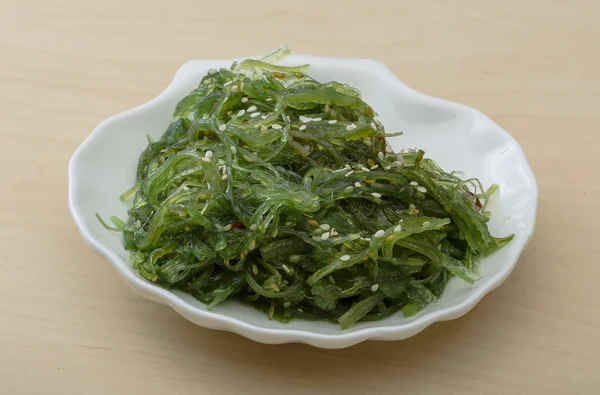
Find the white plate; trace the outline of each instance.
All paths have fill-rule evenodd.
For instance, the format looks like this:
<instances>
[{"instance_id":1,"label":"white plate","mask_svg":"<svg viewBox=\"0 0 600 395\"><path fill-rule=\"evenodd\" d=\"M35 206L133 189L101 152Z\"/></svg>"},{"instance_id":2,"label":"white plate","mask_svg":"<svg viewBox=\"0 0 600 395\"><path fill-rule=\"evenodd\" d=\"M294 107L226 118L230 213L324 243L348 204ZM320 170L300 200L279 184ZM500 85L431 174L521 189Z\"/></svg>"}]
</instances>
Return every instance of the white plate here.
<instances>
[{"instance_id":1,"label":"white plate","mask_svg":"<svg viewBox=\"0 0 600 395\"><path fill-rule=\"evenodd\" d=\"M305 56L290 56L285 64L311 64L310 75L323 82L331 80L348 83L362 91L364 100L374 108L388 131L404 131L404 135L389 140L395 149L418 147L423 149L447 171L460 170L467 177L478 177L486 187L495 182L501 189L488 206L493 214L489 229L496 237L515 233L515 238L507 247L481 261L480 269L481 279L472 286L456 278L451 280L438 303L430 305L413 317L405 319L401 312L380 321L360 323L345 331L332 323L295 320L288 324L268 320L264 314L234 301L226 302L211 311L191 296L180 292L166 290L139 277L127 263L127 252L123 247L121 237L106 230L93 215L98 212L106 218L113 214L126 219L127 206L119 201L119 195L134 184L138 157L147 144L146 135L159 138L172 120L172 113L177 102L198 85L201 78L211 68L230 67L231 60L210 61L198 60L186 63L178 71L168 88L152 101L103 121L74 153L69 166L69 205L71 213L85 241L116 268L127 284L144 297L170 306L187 319L203 327L231 331L256 341L266 343L304 342L321 348L344 348L368 339L385 340L399 340L415 335L433 322L457 318L467 312L486 294L501 284L513 270L519 256L532 236L534 228L538 193L535 178L519 145L510 135L480 112L462 105L430 97L410 89L396 78L388 68L376 61Z\"/></svg>"}]
</instances>

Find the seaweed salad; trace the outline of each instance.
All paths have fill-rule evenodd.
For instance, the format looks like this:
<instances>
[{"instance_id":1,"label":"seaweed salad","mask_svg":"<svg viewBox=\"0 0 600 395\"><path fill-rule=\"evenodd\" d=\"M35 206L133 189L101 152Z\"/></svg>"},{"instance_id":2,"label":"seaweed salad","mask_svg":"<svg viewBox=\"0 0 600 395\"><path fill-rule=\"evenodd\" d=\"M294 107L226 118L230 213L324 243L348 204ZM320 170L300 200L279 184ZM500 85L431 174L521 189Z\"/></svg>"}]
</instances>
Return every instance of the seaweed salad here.
<instances>
[{"instance_id":1,"label":"seaweed salad","mask_svg":"<svg viewBox=\"0 0 600 395\"><path fill-rule=\"evenodd\" d=\"M290 52L285 46L260 59L249 59L233 63L229 69L209 70L197 87L176 105L173 121L158 142L151 139L139 159L136 185L120 198L131 202L126 223L113 215L111 226L98 217L107 228L122 232L132 265L146 280L193 295L211 309L227 299L237 299L264 311L270 319L325 319L339 324L344 330L359 321L378 320L400 311L408 317L439 298L449 279L455 276L467 282L477 281L476 261L507 244L513 237L495 238L488 231L485 205L495 186L486 191L476 179L464 180L441 169L418 148L394 152L386 139L397 134L387 133L373 110L354 87L333 81L321 83L307 75L308 65L292 67L278 65Z\"/></svg>"}]
</instances>

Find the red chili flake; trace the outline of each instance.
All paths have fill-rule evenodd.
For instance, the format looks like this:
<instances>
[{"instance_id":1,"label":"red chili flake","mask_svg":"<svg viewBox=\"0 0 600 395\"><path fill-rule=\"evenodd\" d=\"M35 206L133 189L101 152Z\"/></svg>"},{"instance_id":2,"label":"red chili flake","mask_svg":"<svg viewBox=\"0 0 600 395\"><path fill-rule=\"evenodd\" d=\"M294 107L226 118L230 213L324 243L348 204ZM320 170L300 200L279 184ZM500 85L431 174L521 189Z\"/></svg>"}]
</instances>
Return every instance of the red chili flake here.
<instances>
[{"instance_id":1,"label":"red chili flake","mask_svg":"<svg viewBox=\"0 0 600 395\"><path fill-rule=\"evenodd\" d=\"M232 229L245 228L245 224L244 226L243 222L239 221L232 224Z\"/></svg>"},{"instance_id":2,"label":"red chili flake","mask_svg":"<svg viewBox=\"0 0 600 395\"><path fill-rule=\"evenodd\" d=\"M483 206L479 198L475 198L475 202L476 208L480 211L482 210ZM474 196L474 194L470 192L467 192L467 196L470 198Z\"/></svg>"},{"instance_id":3,"label":"red chili flake","mask_svg":"<svg viewBox=\"0 0 600 395\"><path fill-rule=\"evenodd\" d=\"M476 198L476 207L481 211L483 207L483 206L480 200L478 199L480 198Z\"/></svg>"}]
</instances>

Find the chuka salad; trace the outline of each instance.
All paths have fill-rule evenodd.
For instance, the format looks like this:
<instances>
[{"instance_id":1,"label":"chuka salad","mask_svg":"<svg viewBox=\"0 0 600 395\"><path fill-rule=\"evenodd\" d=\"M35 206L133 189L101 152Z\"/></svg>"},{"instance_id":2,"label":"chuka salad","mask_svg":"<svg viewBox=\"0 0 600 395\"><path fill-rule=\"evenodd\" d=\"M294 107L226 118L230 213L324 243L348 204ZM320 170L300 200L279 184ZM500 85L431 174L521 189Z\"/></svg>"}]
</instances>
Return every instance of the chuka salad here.
<instances>
[{"instance_id":1,"label":"chuka salad","mask_svg":"<svg viewBox=\"0 0 600 395\"><path fill-rule=\"evenodd\" d=\"M114 226L103 223L111 230L122 231L132 266L148 281L192 294L211 309L227 299L237 299L266 312L270 319L323 319L338 323L344 330L359 321L379 320L400 310L408 317L439 298L451 276L473 283L478 277L474 271L478 258L489 254L507 244L513 237L495 238L488 231L485 204L494 187L485 192L477 179L463 180L441 169L420 150L393 151L385 139L391 137L357 89L334 81L321 83L307 75L308 65L285 67L276 64L290 53L285 46L260 59L234 62L229 69L209 70L198 86L176 106L172 122L159 141L151 140L139 159L136 185L120 198L132 201L127 222L111 217Z\"/></svg>"}]
</instances>

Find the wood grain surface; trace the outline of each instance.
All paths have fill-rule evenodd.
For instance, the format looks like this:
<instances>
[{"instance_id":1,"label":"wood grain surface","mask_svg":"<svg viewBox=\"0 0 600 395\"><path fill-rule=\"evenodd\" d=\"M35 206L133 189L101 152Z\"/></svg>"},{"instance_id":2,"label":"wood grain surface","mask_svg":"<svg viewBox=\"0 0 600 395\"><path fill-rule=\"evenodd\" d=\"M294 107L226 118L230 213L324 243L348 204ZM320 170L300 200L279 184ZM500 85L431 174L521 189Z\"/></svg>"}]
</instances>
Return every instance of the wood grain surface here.
<instances>
[{"instance_id":1,"label":"wood grain surface","mask_svg":"<svg viewBox=\"0 0 600 395\"><path fill-rule=\"evenodd\" d=\"M596 0L314 1L235 1L5 0L0 2L0 287L0 394L371 394L600 394L600 385L600 57L600 3ZM345 350L325 351L298 344L265 346L232 334L202 329L189 323L168 308L142 299L127 288L112 267L83 244L67 210L67 163L73 151L102 119L149 100L164 89L181 63L194 58L226 58L261 54L286 42L297 53L332 56L374 58L387 64L406 84L430 94L479 108L506 129L522 144L538 179L540 192L537 233L509 279L462 319L436 324L411 339L397 342L367 342Z\"/></svg>"}]
</instances>

